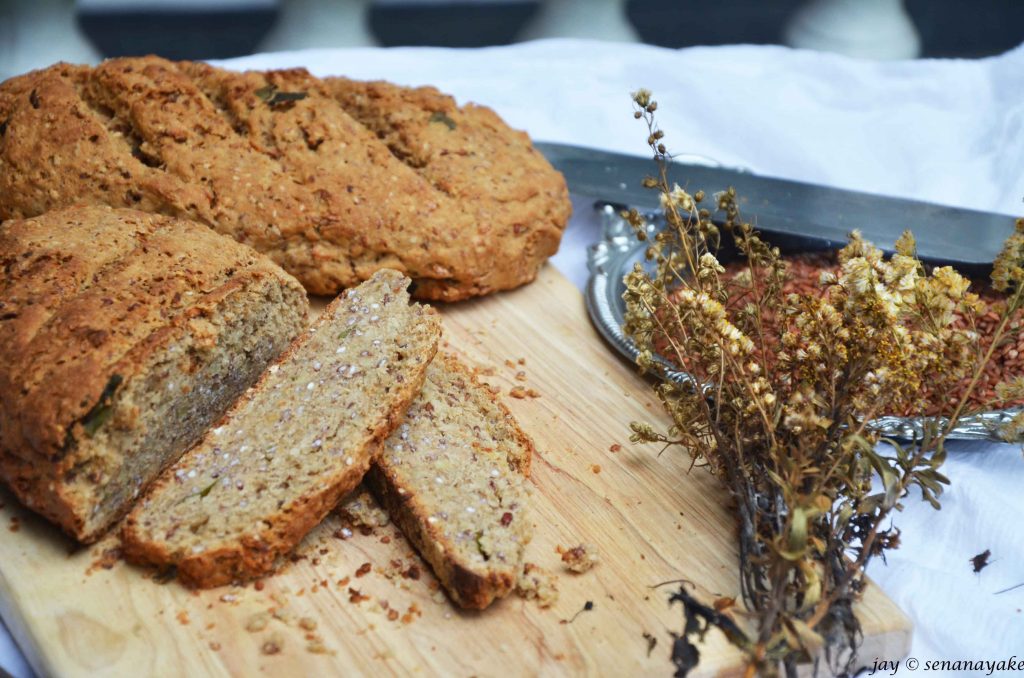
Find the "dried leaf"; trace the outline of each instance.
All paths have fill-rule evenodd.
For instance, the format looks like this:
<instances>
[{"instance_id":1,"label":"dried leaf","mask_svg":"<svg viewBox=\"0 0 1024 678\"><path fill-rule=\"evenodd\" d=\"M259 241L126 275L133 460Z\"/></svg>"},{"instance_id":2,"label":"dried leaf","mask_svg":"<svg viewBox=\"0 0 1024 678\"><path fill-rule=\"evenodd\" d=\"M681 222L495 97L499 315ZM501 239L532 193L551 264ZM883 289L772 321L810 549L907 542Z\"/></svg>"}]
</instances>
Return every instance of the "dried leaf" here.
<instances>
[{"instance_id":1,"label":"dried leaf","mask_svg":"<svg viewBox=\"0 0 1024 678\"><path fill-rule=\"evenodd\" d=\"M308 92L292 92L279 90L276 85L269 84L253 92L255 96L272 107L286 103L298 101L307 98Z\"/></svg>"},{"instance_id":2,"label":"dried leaf","mask_svg":"<svg viewBox=\"0 0 1024 678\"><path fill-rule=\"evenodd\" d=\"M113 413L113 405L111 401L116 391L123 381L123 377L117 373L110 377L97 402L82 419L81 423L87 436L91 437L109 420Z\"/></svg>"},{"instance_id":3,"label":"dried leaf","mask_svg":"<svg viewBox=\"0 0 1024 678\"><path fill-rule=\"evenodd\" d=\"M202 499L209 495L209 494L216 485L218 481L214 480L199 492L199 497Z\"/></svg>"},{"instance_id":4,"label":"dried leaf","mask_svg":"<svg viewBox=\"0 0 1024 678\"><path fill-rule=\"evenodd\" d=\"M443 112L437 111L430 116L429 123L441 123L448 127L450 131L456 129L457 125L455 121Z\"/></svg>"},{"instance_id":5,"label":"dried leaf","mask_svg":"<svg viewBox=\"0 0 1024 678\"><path fill-rule=\"evenodd\" d=\"M650 633L645 631L642 635L647 642L647 656L649 657L657 645L658 639Z\"/></svg>"}]
</instances>

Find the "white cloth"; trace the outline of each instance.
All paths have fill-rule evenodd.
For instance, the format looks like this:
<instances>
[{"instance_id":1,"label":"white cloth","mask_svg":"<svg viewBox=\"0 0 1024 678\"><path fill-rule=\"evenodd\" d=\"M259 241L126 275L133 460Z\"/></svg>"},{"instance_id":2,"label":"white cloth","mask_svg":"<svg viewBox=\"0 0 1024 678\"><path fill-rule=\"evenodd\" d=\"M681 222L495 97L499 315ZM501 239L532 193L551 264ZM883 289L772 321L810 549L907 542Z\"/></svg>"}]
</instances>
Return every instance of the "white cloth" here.
<instances>
[{"instance_id":1,"label":"white cloth","mask_svg":"<svg viewBox=\"0 0 1024 678\"><path fill-rule=\"evenodd\" d=\"M306 67L318 75L342 74L359 79L378 78L409 85L432 84L460 100L491 105L509 124L527 130L534 139L563 142L646 155L643 126L633 118L629 93L642 85L652 89L659 103L658 118L671 151L703 154L728 165L743 165L758 173L1013 214L1024 213L1024 45L999 57L972 61L946 60L876 63L778 47L740 46L673 50L637 45L558 40L495 48L467 50L427 48L321 50L258 55L224 63L232 68ZM903 546L869 573L912 618L916 628L911 656L923 663L929 659L998 660L1024 656L1024 587L994 596L995 591L1024 582L1024 460L1018 448L1002 445L954 446L944 470L953 482L939 513L912 497L894 523L903 529ZM583 248L599 236L585 200L576 200L577 212L554 264L580 286L586 279ZM992 550L991 564L977 575L968 559L987 549ZM19 675L15 657L0 646L0 665Z\"/></svg>"}]
</instances>

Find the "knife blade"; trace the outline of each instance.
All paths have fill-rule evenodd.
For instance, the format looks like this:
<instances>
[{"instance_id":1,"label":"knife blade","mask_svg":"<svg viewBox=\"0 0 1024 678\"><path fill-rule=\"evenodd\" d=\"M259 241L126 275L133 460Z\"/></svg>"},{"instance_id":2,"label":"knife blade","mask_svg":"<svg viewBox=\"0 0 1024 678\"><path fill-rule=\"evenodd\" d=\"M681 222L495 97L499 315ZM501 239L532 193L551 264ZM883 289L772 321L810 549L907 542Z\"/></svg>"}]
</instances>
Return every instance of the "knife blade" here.
<instances>
[{"instance_id":1,"label":"knife blade","mask_svg":"<svg viewBox=\"0 0 1024 678\"><path fill-rule=\"evenodd\" d=\"M1014 216L935 204L915 200L874 194L764 176L728 168L673 162L669 170L669 180L692 191L701 189L710 194L732 186L736 189L742 214L763 232L828 240L838 247L846 242L849 232L858 228L867 240L886 250L892 250L896 240L906 228L912 230L916 238L919 258L930 262L983 268L991 264L1014 227ZM652 159L557 143L538 142L534 145L565 177L572 193L592 197L641 209L654 209L658 206L657 192L641 187L642 177L656 173L656 165Z\"/></svg>"}]
</instances>

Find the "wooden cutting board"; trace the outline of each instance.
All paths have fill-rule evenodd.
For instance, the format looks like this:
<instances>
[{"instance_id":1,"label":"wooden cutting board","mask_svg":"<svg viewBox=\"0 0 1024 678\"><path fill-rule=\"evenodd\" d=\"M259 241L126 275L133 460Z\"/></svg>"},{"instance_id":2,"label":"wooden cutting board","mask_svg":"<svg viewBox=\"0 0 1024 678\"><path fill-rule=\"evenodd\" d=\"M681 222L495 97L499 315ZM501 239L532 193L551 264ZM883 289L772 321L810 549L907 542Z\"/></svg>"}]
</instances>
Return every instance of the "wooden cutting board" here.
<instances>
[{"instance_id":1,"label":"wooden cutting board","mask_svg":"<svg viewBox=\"0 0 1024 678\"><path fill-rule=\"evenodd\" d=\"M505 400L539 449L533 473L535 534L527 559L557 573L560 596L555 606L542 610L536 603L512 596L482 613L459 612L436 591L436 582L392 525L344 538L341 519L332 516L304 541L297 560L262 584L193 593L174 582L157 582L145 571L101 556L117 544L111 539L78 551L51 527L27 513L7 494L0 495L0 612L36 671L45 675L301 675L400 674L485 676L537 674L671 675L671 631L681 629L681 612L666 603L673 586L658 583L686 578L709 600L738 593L734 528L716 481L700 470L689 471L686 455L628 443L629 422L640 419L664 427L667 421L644 382L603 344L590 325L578 290L549 266L535 283L516 291L443 308L447 347L494 374L486 378L505 393ZM858 609L865 633L861 661L900 658L908 651L911 629L907 617L873 585ZM701 649L700 674L737 673L740 657L715 630ZM588 573L577 575L562 570L556 546L595 543L602 562ZM539 397L512 398L507 395L516 385L538 392Z\"/></svg>"}]
</instances>

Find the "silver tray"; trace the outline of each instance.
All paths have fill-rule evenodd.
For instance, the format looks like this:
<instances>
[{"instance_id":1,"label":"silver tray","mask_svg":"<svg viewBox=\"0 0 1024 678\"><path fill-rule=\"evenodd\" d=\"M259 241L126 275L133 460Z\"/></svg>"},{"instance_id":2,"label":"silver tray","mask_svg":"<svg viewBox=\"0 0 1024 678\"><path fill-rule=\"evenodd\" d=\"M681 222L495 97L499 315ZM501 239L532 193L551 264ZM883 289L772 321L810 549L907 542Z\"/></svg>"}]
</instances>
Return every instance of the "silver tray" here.
<instances>
[{"instance_id":1,"label":"silver tray","mask_svg":"<svg viewBox=\"0 0 1024 678\"><path fill-rule=\"evenodd\" d=\"M648 243L637 240L632 228L620 215L621 207L598 202L595 207L599 213L602 226L602 239L588 249L589 278L585 298L589 315L600 334L620 354L634 363L638 355L636 345L622 332L625 310L625 304L622 298L625 288L623 277L633 269L635 262L647 266L644 255ZM1013 408L987 412L963 417L947 438L958 440L977 440L1006 442L999 434L1000 428L1022 409ZM875 419L870 426L885 436L897 439L910 440L923 434L926 418L888 416ZM663 369L661 376L676 383L688 383L692 379L687 373L677 370L664 358L656 355L655 360ZM648 232L653 233L657 228L655 218L648 218Z\"/></svg>"}]
</instances>

